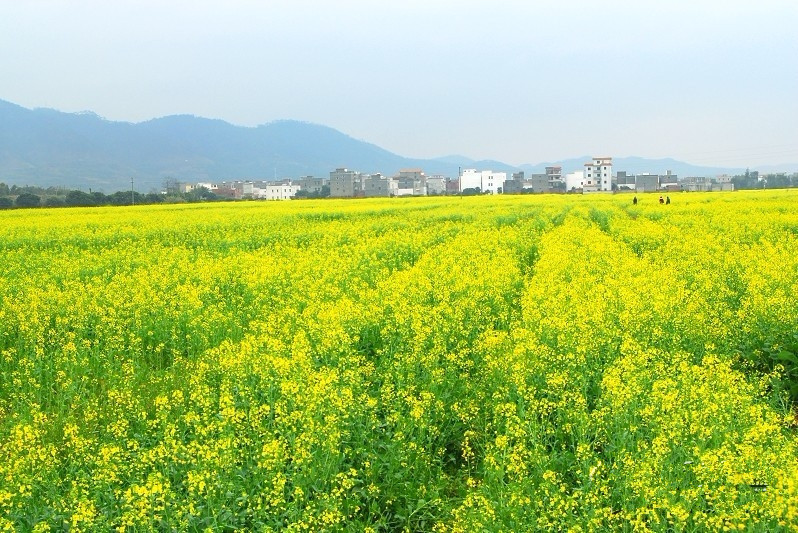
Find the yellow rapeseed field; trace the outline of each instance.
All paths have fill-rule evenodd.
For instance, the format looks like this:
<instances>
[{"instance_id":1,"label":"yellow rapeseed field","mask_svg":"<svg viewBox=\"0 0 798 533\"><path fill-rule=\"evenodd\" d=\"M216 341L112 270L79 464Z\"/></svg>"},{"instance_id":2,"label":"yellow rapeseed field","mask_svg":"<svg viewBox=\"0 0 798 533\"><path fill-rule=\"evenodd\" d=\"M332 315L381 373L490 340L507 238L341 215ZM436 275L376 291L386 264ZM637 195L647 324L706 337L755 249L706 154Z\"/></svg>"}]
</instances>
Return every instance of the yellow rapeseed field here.
<instances>
[{"instance_id":1,"label":"yellow rapeseed field","mask_svg":"<svg viewBox=\"0 0 798 533\"><path fill-rule=\"evenodd\" d=\"M753 531L798 530L798 443L795 404L798 394L798 191L760 191L748 193L683 193L664 206L645 194L636 206L628 195L555 195L273 202L112 208L14 210L0 212L0 531L217 531Z\"/></svg>"}]
</instances>

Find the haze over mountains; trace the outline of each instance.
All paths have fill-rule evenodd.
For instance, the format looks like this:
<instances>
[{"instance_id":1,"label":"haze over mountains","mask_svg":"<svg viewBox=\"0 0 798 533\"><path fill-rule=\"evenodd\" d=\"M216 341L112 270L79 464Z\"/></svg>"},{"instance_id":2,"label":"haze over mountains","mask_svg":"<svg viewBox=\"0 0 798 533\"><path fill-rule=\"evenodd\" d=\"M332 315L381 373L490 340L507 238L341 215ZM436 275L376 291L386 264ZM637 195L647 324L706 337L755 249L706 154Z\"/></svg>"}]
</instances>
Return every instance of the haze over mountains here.
<instances>
[{"instance_id":1,"label":"haze over mountains","mask_svg":"<svg viewBox=\"0 0 798 533\"><path fill-rule=\"evenodd\" d=\"M131 178L138 191L158 190L166 177L189 182L245 179L260 180L306 176L326 176L338 166L365 172L393 175L401 168L420 167L429 175L440 174L456 178L459 166L506 171L542 172L547 165L561 165L564 173L579 170L592 155L609 156L614 154L588 154L568 160L516 166L496 161L476 161L463 156L450 156L433 159L415 159L398 155L325 126L288 120L274 122L256 127L240 127L226 122L187 115L168 116L140 123L115 122L106 120L93 113L66 113L48 109L27 109L0 99L0 181L10 184L86 188L108 192L129 189ZM741 168L700 167L675 160L615 157L614 168L632 173L672 171L680 176L713 176L717 174L743 172Z\"/></svg>"}]
</instances>

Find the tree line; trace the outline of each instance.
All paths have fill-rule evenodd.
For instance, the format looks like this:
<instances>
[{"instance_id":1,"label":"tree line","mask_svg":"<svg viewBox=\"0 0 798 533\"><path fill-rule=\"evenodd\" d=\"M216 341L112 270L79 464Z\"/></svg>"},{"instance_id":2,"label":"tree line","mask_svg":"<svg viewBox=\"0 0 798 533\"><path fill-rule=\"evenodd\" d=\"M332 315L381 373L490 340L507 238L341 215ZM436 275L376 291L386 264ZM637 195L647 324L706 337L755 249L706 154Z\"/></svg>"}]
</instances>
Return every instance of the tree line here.
<instances>
[{"instance_id":1,"label":"tree line","mask_svg":"<svg viewBox=\"0 0 798 533\"><path fill-rule=\"evenodd\" d=\"M745 174L733 176L731 180L736 190L747 189L756 189L787 188L798 187L798 174L789 175L785 174L773 174L761 175L755 171L746 170Z\"/></svg>"},{"instance_id":2,"label":"tree line","mask_svg":"<svg viewBox=\"0 0 798 533\"><path fill-rule=\"evenodd\" d=\"M170 190L165 193L154 192L146 193L141 193L134 191L118 191L108 195L98 191L88 192L55 187L21 186L14 185L10 186L0 181L0 209L16 208L49 207L75 207L116 206L171 203L220 201L226 201L230 199L216 195L204 188L200 188L186 193Z\"/></svg>"}]
</instances>

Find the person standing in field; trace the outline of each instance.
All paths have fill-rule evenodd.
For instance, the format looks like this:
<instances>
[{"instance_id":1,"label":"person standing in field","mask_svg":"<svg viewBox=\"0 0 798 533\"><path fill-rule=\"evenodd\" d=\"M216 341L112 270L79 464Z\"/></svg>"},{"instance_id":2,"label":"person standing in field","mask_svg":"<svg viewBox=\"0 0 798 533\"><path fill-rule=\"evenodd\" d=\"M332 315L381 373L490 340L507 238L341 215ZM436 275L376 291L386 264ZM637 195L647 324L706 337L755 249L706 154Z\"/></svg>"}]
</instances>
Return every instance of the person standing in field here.
<instances>
[{"instance_id":1,"label":"person standing in field","mask_svg":"<svg viewBox=\"0 0 798 533\"><path fill-rule=\"evenodd\" d=\"M637 205L638 201L637 197L635 196L633 199L633 205Z\"/></svg>"},{"instance_id":2,"label":"person standing in field","mask_svg":"<svg viewBox=\"0 0 798 533\"><path fill-rule=\"evenodd\" d=\"M671 202L669 196L666 196L666 205L669 205Z\"/></svg>"},{"instance_id":3,"label":"person standing in field","mask_svg":"<svg viewBox=\"0 0 798 533\"><path fill-rule=\"evenodd\" d=\"M662 196L660 196L659 199L659 203L662 204L664 203L664 200Z\"/></svg>"}]
</instances>

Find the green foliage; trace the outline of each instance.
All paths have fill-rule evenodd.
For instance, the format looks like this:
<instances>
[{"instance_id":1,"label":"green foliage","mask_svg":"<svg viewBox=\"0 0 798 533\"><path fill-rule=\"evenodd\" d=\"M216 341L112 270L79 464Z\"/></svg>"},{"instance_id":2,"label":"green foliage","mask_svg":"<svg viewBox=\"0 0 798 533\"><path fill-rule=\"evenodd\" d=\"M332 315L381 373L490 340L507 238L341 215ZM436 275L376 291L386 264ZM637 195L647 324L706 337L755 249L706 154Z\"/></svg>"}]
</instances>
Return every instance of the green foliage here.
<instances>
[{"instance_id":1,"label":"green foliage","mask_svg":"<svg viewBox=\"0 0 798 533\"><path fill-rule=\"evenodd\" d=\"M314 191L310 192L305 190L299 190L295 196L296 199L309 199L326 198L330 196L330 189L329 185L323 185L320 191Z\"/></svg>"},{"instance_id":2,"label":"green foliage","mask_svg":"<svg viewBox=\"0 0 798 533\"><path fill-rule=\"evenodd\" d=\"M37 207L41 205L41 198L37 195L29 193L23 193L18 195L15 201L15 205L18 207Z\"/></svg>"},{"instance_id":3,"label":"green foliage","mask_svg":"<svg viewBox=\"0 0 798 533\"><path fill-rule=\"evenodd\" d=\"M752 346L752 339L747 339L740 350L740 356L760 372L772 376L771 384L778 395L783 390L791 402L798 404L798 332L782 332L776 337L768 337L761 341L761 346Z\"/></svg>"},{"instance_id":4,"label":"green foliage","mask_svg":"<svg viewBox=\"0 0 798 533\"><path fill-rule=\"evenodd\" d=\"M77 190L72 190L66 195L65 202L66 206L97 206L97 197L89 193Z\"/></svg>"},{"instance_id":5,"label":"green foliage","mask_svg":"<svg viewBox=\"0 0 798 533\"><path fill-rule=\"evenodd\" d=\"M45 206L50 207L62 207L66 205L64 198L58 197L48 197L45 201Z\"/></svg>"}]
</instances>

